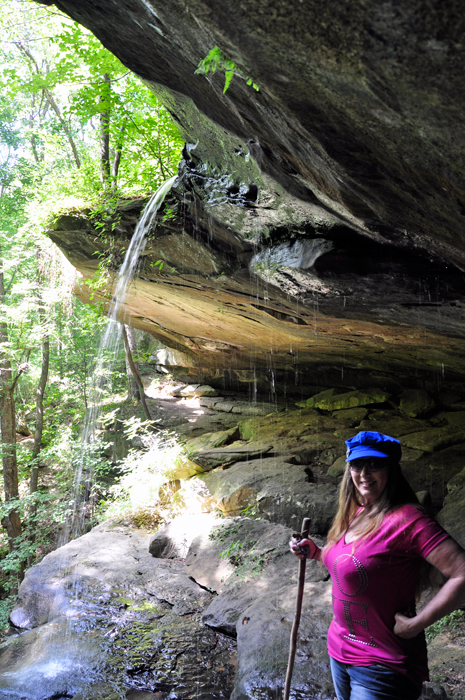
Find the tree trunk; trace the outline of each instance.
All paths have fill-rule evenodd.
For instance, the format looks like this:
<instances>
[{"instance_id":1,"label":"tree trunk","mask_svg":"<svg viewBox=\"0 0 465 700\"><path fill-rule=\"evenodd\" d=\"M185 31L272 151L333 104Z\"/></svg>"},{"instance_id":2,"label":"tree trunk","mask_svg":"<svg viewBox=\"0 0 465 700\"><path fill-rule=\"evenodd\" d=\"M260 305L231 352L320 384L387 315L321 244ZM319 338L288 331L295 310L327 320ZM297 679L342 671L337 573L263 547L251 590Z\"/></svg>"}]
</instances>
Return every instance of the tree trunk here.
<instances>
[{"instance_id":1,"label":"tree trunk","mask_svg":"<svg viewBox=\"0 0 465 700\"><path fill-rule=\"evenodd\" d=\"M2 450L3 476L5 496L5 502L18 499L18 479L16 445L16 426L14 392L16 382L13 378L11 364L6 354L0 350L0 410L1 414L0 423ZM2 520L3 527L7 530L10 553L15 547L15 539L21 535L22 529L20 517L17 510L13 509ZM8 343L8 328L6 322L0 321L0 341L2 345ZM5 294L3 269L0 268L0 304L4 304Z\"/></svg>"},{"instance_id":2,"label":"tree trunk","mask_svg":"<svg viewBox=\"0 0 465 700\"><path fill-rule=\"evenodd\" d=\"M110 136L109 131L110 123L109 100L110 95L111 83L109 74L103 74L102 79L104 84L102 90L103 98L100 97L99 102L106 104L106 107L102 107L99 117L100 127L100 160L102 184L105 190L110 186L111 176L110 151Z\"/></svg>"},{"instance_id":3,"label":"tree trunk","mask_svg":"<svg viewBox=\"0 0 465 700\"><path fill-rule=\"evenodd\" d=\"M48 378L50 351L50 342L48 336L45 336L42 346L42 367L40 381L36 393L36 424L34 438L34 443L32 457L33 466L31 470L30 485L30 494L36 493L38 486L38 470L37 461L40 451L43 432L43 415L44 413L43 400Z\"/></svg>"},{"instance_id":4,"label":"tree trunk","mask_svg":"<svg viewBox=\"0 0 465 700\"><path fill-rule=\"evenodd\" d=\"M50 344L48 330L44 327L45 321L45 313L42 301L41 288L41 277L39 253L38 247L36 250L37 274L37 280L38 288L37 292L39 309L38 312L39 321L44 328L43 334L42 351L42 363L41 374L36 394L36 420L33 449L32 454L32 466L30 480L30 494L36 493L38 486L38 467L37 462L40 451L43 433L43 416L44 412L43 401L48 378L50 354ZM37 507L33 506L31 515L34 515Z\"/></svg>"},{"instance_id":5,"label":"tree trunk","mask_svg":"<svg viewBox=\"0 0 465 700\"><path fill-rule=\"evenodd\" d=\"M41 374L38 387L36 393L36 423L34 437L34 442L31 460L32 464L30 478L29 492L31 495L37 492L38 488L38 480L39 472L38 459L40 451L43 433L43 412L44 414L43 400L48 378L50 351L50 342L47 334L44 338L42 346L42 365ZM31 522L29 539L32 544L35 540L35 534L34 521L37 511L37 503L35 500L30 507L28 516ZM33 556L29 555L27 561L27 565L32 567L33 561Z\"/></svg>"},{"instance_id":6,"label":"tree trunk","mask_svg":"<svg viewBox=\"0 0 465 700\"><path fill-rule=\"evenodd\" d=\"M77 168L79 169L81 166L81 162L78 153L76 145L72 136L70 130L66 121L62 115L60 110L52 94L48 88L44 88L44 92L50 105L54 111L66 135L72 151L74 160Z\"/></svg>"},{"instance_id":7,"label":"tree trunk","mask_svg":"<svg viewBox=\"0 0 465 700\"><path fill-rule=\"evenodd\" d=\"M117 141L115 148L115 151L111 169L112 181L112 186L115 191L117 187L117 182L119 169L124 143L125 122L123 125L119 129L119 133Z\"/></svg>"},{"instance_id":8,"label":"tree trunk","mask_svg":"<svg viewBox=\"0 0 465 700\"><path fill-rule=\"evenodd\" d=\"M146 418L150 421L151 417L145 399L145 394L143 384L139 373L135 363L134 362L131 350L129 344L128 335L126 330L128 327L124 325L122 330L126 356L130 366L132 374L137 384L141 401Z\"/></svg>"},{"instance_id":9,"label":"tree trunk","mask_svg":"<svg viewBox=\"0 0 465 700\"><path fill-rule=\"evenodd\" d=\"M126 368L128 380L128 399L132 401L135 399L140 400L140 394L137 382L133 374L125 342L125 354ZM133 363L139 376L140 376L140 370L138 364L134 359L134 356L137 355L137 350L134 330L131 326L125 325L124 327L126 332L129 350L132 356Z\"/></svg>"}]
</instances>

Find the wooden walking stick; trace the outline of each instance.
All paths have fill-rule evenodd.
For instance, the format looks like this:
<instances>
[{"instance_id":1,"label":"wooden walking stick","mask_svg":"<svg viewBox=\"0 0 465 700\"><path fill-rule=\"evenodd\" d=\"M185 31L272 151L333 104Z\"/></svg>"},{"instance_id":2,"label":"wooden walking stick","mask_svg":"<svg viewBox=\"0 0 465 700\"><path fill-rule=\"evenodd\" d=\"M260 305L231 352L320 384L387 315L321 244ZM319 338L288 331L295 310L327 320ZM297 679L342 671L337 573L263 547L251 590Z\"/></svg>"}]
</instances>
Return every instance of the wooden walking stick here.
<instances>
[{"instance_id":1,"label":"wooden walking stick","mask_svg":"<svg viewBox=\"0 0 465 700\"><path fill-rule=\"evenodd\" d=\"M286 676L285 681L283 700L289 700L290 688L296 651L297 635L300 622L305 578L306 562L306 558L300 560L299 565L299 573L297 594L295 615L290 638L290 649ZM302 529L301 533L293 533L293 538L299 539L304 539L308 537L310 526L310 518L304 518L302 524Z\"/></svg>"}]
</instances>

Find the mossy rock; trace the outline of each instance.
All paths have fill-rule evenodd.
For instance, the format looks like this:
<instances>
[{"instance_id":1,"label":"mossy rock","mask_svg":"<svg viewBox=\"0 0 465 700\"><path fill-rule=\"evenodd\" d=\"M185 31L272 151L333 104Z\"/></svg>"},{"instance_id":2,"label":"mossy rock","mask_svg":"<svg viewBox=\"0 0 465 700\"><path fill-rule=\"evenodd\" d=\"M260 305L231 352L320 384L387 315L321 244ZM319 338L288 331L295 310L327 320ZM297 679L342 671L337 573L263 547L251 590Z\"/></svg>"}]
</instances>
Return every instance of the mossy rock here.
<instances>
[{"instance_id":1,"label":"mossy rock","mask_svg":"<svg viewBox=\"0 0 465 700\"><path fill-rule=\"evenodd\" d=\"M335 431L334 434L339 440L343 443L347 440L353 437L359 432L358 429L353 429L343 428Z\"/></svg>"},{"instance_id":2,"label":"mossy rock","mask_svg":"<svg viewBox=\"0 0 465 700\"><path fill-rule=\"evenodd\" d=\"M256 436L258 430L257 419L252 418L240 422L238 425L241 439L245 440L249 440Z\"/></svg>"},{"instance_id":3,"label":"mossy rock","mask_svg":"<svg viewBox=\"0 0 465 700\"><path fill-rule=\"evenodd\" d=\"M187 480L194 476L203 472L204 471L202 467L186 457L179 460L179 462L175 465L174 470L171 475L171 480Z\"/></svg>"},{"instance_id":4,"label":"mossy rock","mask_svg":"<svg viewBox=\"0 0 465 700\"><path fill-rule=\"evenodd\" d=\"M339 427L344 428L342 427L352 428L358 426L363 419L365 419L368 413L368 409L364 407L355 407L357 408L343 409L345 410L335 411L331 416L336 419Z\"/></svg>"},{"instance_id":5,"label":"mossy rock","mask_svg":"<svg viewBox=\"0 0 465 700\"><path fill-rule=\"evenodd\" d=\"M335 477L341 477L346 469L346 460L345 456L340 456L336 461L327 471L328 475Z\"/></svg>"},{"instance_id":6,"label":"mossy rock","mask_svg":"<svg viewBox=\"0 0 465 700\"><path fill-rule=\"evenodd\" d=\"M346 453L345 445L341 443L341 444L335 447L327 449L321 453L319 457L319 461L324 465L330 467L341 457L345 457L345 451Z\"/></svg>"},{"instance_id":7,"label":"mossy rock","mask_svg":"<svg viewBox=\"0 0 465 700\"><path fill-rule=\"evenodd\" d=\"M229 430L207 433L205 433L199 437L193 438L186 442L186 446L189 452L194 452L205 451L218 448L228 444L229 444L241 436L237 426Z\"/></svg>"},{"instance_id":8,"label":"mossy rock","mask_svg":"<svg viewBox=\"0 0 465 700\"><path fill-rule=\"evenodd\" d=\"M431 495L434 508L438 509L442 507L447 495L447 491L451 492L450 488L453 481L461 471L465 462L465 443L449 446L445 449L432 452L426 452L420 457L414 460L402 460L402 470L410 484L415 491L428 490ZM403 450L403 457L407 456Z\"/></svg>"},{"instance_id":9,"label":"mossy rock","mask_svg":"<svg viewBox=\"0 0 465 700\"><path fill-rule=\"evenodd\" d=\"M102 682L91 686L73 696L73 700L126 700L126 689L115 690L110 683Z\"/></svg>"},{"instance_id":10,"label":"mossy rock","mask_svg":"<svg viewBox=\"0 0 465 700\"><path fill-rule=\"evenodd\" d=\"M390 415L386 417L385 412L380 411L376 411L367 419L362 421L359 426L359 430L374 431L397 438L407 434L423 430L429 425L423 421L398 415Z\"/></svg>"},{"instance_id":11,"label":"mossy rock","mask_svg":"<svg viewBox=\"0 0 465 700\"><path fill-rule=\"evenodd\" d=\"M452 428L448 426L443 428L439 427L429 429L405 435L402 440L402 444L410 448L427 452L433 452L465 441L465 427L460 430Z\"/></svg>"},{"instance_id":12,"label":"mossy rock","mask_svg":"<svg viewBox=\"0 0 465 700\"><path fill-rule=\"evenodd\" d=\"M340 442L332 433L322 433L317 431L309 434L303 435L300 438L301 442L304 442L308 445L314 447L319 450L322 451L338 446Z\"/></svg>"},{"instance_id":13,"label":"mossy rock","mask_svg":"<svg viewBox=\"0 0 465 700\"><path fill-rule=\"evenodd\" d=\"M310 399L304 404L308 407L313 407L327 411L337 411L354 408L358 407L385 403L390 398L390 394L380 389L374 388L363 391L352 391L334 395L334 389L321 392Z\"/></svg>"},{"instance_id":14,"label":"mossy rock","mask_svg":"<svg viewBox=\"0 0 465 700\"><path fill-rule=\"evenodd\" d=\"M447 424L453 427L459 428L463 428L465 425L465 411L455 411L453 412L442 412L435 417L438 419L444 419Z\"/></svg>"},{"instance_id":15,"label":"mossy rock","mask_svg":"<svg viewBox=\"0 0 465 700\"><path fill-rule=\"evenodd\" d=\"M323 391L311 397L305 401L303 401L296 403L296 406L304 408L311 408L316 407L319 401L323 401L333 396L336 389L332 388Z\"/></svg>"},{"instance_id":16,"label":"mossy rock","mask_svg":"<svg viewBox=\"0 0 465 700\"><path fill-rule=\"evenodd\" d=\"M434 408L435 403L431 396L424 390L407 389L401 394L399 407L401 412L405 415L413 418L423 416L429 413Z\"/></svg>"}]
</instances>

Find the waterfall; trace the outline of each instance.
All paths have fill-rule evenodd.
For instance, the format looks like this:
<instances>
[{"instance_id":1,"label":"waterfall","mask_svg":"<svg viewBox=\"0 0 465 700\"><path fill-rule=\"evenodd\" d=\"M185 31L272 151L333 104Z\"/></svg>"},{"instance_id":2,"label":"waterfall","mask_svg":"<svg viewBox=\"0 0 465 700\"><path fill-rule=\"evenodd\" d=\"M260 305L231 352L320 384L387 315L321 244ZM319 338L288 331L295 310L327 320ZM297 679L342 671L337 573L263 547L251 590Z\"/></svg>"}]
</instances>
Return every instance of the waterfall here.
<instances>
[{"instance_id":1,"label":"waterfall","mask_svg":"<svg viewBox=\"0 0 465 700\"><path fill-rule=\"evenodd\" d=\"M100 401L106 377L110 375L120 346L122 325L126 320L127 314L123 315L122 310L128 287L134 276L140 256L146 245L147 235L164 200L178 176L173 176L160 187L150 199L135 230L121 267L117 275L108 312L108 323L100 342L97 363L91 388L89 405L85 417L80 454L76 466L73 487L73 505L59 541L59 547L84 533L85 512L91 489L94 461L96 426L102 410Z\"/></svg>"}]
</instances>

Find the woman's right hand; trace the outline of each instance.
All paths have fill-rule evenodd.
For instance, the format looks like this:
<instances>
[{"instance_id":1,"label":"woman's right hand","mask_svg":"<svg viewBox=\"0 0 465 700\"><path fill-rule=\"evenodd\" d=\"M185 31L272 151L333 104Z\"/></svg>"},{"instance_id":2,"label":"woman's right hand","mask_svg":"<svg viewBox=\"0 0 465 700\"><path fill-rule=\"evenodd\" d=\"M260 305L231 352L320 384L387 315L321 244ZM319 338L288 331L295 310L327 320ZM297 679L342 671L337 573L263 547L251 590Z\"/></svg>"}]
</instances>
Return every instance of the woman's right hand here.
<instances>
[{"instance_id":1,"label":"woman's right hand","mask_svg":"<svg viewBox=\"0 0 465 700\"><path fill-rule=\"evenodd\" d=\"M289 547L292 553L302 560L305 559L319 559L320 548L310 539L306 538L300 540L296 538L292 537L289 543Z\"/></svg>"}]
</instances>

